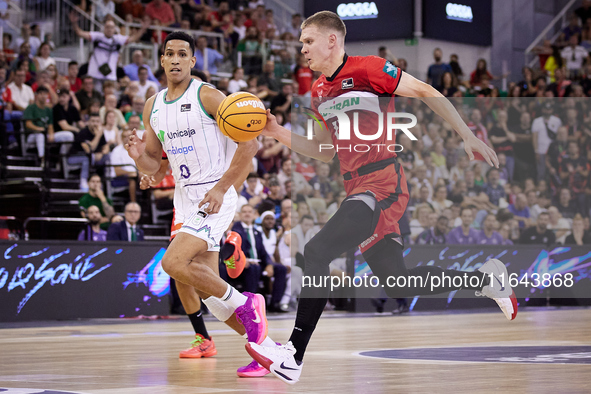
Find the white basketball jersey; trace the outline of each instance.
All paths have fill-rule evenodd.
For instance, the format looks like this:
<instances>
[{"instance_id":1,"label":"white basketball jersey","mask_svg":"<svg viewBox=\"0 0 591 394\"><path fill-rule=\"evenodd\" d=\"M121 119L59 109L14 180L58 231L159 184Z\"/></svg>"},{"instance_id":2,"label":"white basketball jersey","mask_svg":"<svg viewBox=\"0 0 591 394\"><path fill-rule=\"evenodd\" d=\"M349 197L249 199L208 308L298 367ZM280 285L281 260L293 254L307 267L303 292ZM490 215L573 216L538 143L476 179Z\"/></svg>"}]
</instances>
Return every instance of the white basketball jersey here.
<instances>
[{"instance_id":1,"label":"white basketball jersey","mask_svg":"<svg viewBox=\"0 0 591 394\"><path fill-rule=\"evenodd\" d=\"M212 187L222 176L229 166L237 146L235 143L221 133L214 118L206 112L199 98L200 89L205 83L192 79L184 93L174 101L166 101L167 88L156 95L150 117L150 124L161 143L164 151L168 158L176 184L180 187L198 185L208 185Z\"/></svg>"}]
</instances>

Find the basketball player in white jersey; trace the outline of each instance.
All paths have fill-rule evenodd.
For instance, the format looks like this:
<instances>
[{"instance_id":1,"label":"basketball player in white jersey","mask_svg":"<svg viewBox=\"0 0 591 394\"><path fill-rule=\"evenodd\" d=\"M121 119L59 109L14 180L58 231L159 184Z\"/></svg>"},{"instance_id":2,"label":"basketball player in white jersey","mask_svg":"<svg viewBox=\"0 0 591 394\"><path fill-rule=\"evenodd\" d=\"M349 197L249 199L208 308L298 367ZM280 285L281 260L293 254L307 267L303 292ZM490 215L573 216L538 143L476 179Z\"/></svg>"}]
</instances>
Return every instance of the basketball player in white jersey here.
<instances>
[{"instance_id":1,"label":"basketball player in white jersey","mask_svg":"<svg viewBox=\"0 0 591 394\"><path fill-rule=\"evenodd\" d=\"M233 219L237 200L236 190L233 185L246 178L246 171L257 149L257 141L239 143L229 166L226 166L228 144L232 143L218 129L214 115L225 96L213 86L191 79L191 71L196 61L194 54L195 45L192 36L177 30L166 37L161 63L167 77L168 88L151 97L146 103L143 115L146 130L140 138L134 129L126 147L130 156L135 162L139 171L149 176L155 175L161 167L162 151L167 155L176 184L174 202L177 218L183 225L167 250L162 260L162 268L179 283L193 287L215 317L227 324L249 341L275 347L274 342L267 337L267 324L264 298L260 294L240 293L221 279L218 272L219 241Z\"/></svg>"},{"instance_id":2,"label":"basketball player in white jersey","mask_svg":"<svg viewBox=\"0 0 591 394\"><path fill-rule=\"evenodd\" d=\"M191 343L191 347L178 353L180 358L205 358L215 356L217 352L213 338L209 336L202 314L200 299L195 288L180 282L175 282L176 289L181 302L195 332L195 338ZM154 176L143 175L140 182L140 189L145 190L161 183L169 171L169 161L167 155L163 153L160 169ZM230 231L220 252L224 260L226 257L245 258L236 241L240 242L240 235ZM254 360L252 362L237 369L237 376L242 377L261 377L271 373ZM171 242L182 227L183 223L174 214L171 230ZM227 160L226 167L228 167L236 149L236 143L232 142L227 145L226 156ZM245 175L234 186L237 191L245 180ZM251 172L247 167L245 174Z\"/></svg>"}]
</instances>

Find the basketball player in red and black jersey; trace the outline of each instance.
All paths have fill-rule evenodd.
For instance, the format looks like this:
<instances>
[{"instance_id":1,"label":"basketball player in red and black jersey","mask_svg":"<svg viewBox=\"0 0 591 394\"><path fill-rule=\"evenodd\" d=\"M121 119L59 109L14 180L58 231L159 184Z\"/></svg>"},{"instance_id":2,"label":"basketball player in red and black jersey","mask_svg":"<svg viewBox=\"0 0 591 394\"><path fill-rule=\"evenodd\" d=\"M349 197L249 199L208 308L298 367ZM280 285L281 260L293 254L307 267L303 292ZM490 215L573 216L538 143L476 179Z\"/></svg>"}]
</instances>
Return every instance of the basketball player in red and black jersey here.
<instances>
[{"instance_id":1,"label":"basketball player in red and black jersey","mask_svg":"<svg viewBox=\"0 0 591 394\"><path fill-rule=\"evenodd\" d=\"M491 283L492 278L498 279L501 273L507 274L504 264L497 260L489 260L476 272L463 272L432 266L421 266L411 269L405 268L398 221L405 211L409 196L404 172L393 153L384 148L361 153L347 147L356 144L369 144L351 131L350 141L337 139L338 123L328 120L328 129L316 128L313 140L292 133L277 124L274 116L269 113L264 134L275 138L296 152L328 163L337 153L348 196L339 209L316 236L305 246L305 274L314 283L329 276L329 262L358 244L372 271L383 285L388 277L420 277L427 282L429 277L446 275L452 279L458 276L478 279L473 281L464 281L462 287L439 287L431 290L430 286L406 288L384 286L388 295L394 298L441 293L461 289L472 289L495 300L509 319L515 318L517 305L513 291L507 283L502 286ZM375 98L395 95L420 98L436 113L445 119L463 139L465 149L472 160L476 151L492 166L498 166L498 160L494 151L472 134L451 103L432 87L416 79L384 59L374 56L360 57L347 55L344 50L345 25L337 15L328 11L321 11L303 22L300 40L303 44L302 51L311 69L323 73L312 87L312 106L315 111L328 99L348 97ZM325 306L329 292L328 288L302 287L294 329L287 344L276 348L269 348L252 343L246 345L247 351L261 364L287 383L296 383L301 373L304 352ZM378 127L377 117L372 111L358 112L359 122L367 135L373 135ZM381 137L368 143L388 145L386 132ZM467 282L478 283L476 287Z\"/></svg>"}]
</instances>

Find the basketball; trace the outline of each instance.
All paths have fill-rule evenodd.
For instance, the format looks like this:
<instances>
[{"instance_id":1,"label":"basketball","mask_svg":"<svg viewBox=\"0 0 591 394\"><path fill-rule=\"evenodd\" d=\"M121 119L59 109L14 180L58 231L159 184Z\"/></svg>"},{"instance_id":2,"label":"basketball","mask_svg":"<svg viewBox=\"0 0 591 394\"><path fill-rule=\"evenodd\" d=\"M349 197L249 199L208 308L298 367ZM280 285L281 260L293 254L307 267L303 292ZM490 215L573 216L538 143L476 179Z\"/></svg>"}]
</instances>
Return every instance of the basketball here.
<instances>
[{"instance_id":1,"label":"basketball","mask_svg":"<svg viewBox=\"0 0 591 394\"><path fill-rule=\"evenodd\" d=\"M243 142L251 140L255 138L259 135L266 124L267 118L265 106L261 100L253 94L246 92L236 92L226 97L219 106L217 113L217 123L222 133L237 142Z\"/></svg>"}]
</instances>

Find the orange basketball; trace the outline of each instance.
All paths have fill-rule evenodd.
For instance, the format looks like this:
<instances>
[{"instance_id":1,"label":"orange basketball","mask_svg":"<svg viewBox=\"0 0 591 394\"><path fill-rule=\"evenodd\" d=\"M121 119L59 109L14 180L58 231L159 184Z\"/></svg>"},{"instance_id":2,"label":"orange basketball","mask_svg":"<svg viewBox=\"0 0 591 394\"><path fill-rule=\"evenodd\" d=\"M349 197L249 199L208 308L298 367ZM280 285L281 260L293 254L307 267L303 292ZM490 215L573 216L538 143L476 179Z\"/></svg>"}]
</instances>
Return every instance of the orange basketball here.
<instances>
[{"instance_id":1,"label":"orange basketball","mask_svg":"<svg viewBox=\"0 0 591 394\"><path fill-rule=\"evenodd\" d=\"M266 124L267 118L265 106L261 100L253 94L246 92L236 92L226 97L220 105L217 111L217 123L222 133L237 142L243 142L251 140L255 138L259 135Z\"/></svg>"}]
</instances>

